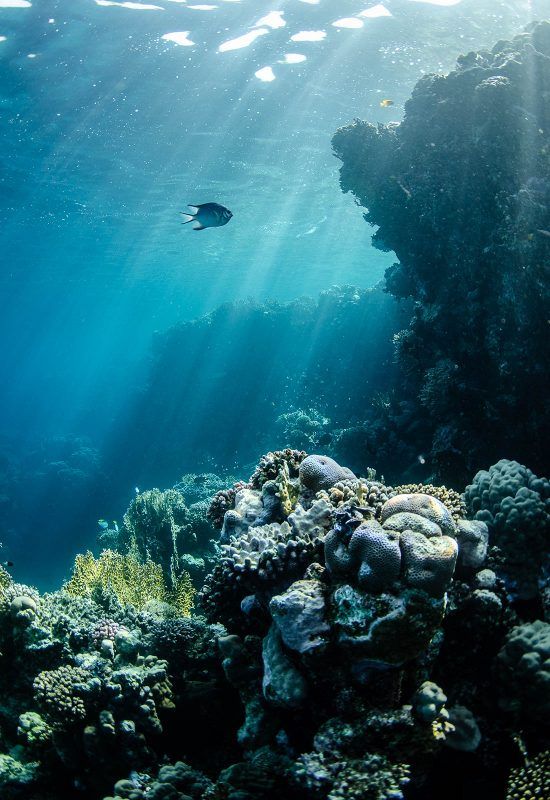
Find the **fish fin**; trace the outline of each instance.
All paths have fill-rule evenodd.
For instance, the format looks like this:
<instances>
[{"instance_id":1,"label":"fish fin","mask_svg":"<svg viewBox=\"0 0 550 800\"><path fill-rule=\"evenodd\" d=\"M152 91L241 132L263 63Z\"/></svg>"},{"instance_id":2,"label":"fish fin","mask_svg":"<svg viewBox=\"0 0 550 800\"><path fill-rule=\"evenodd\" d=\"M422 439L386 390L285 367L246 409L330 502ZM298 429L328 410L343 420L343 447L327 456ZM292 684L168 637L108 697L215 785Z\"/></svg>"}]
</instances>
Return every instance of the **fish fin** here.
<instances>
[{"instance_id":1,"label":"fish fin","mask_svg":"<svg viewBox=\"0 0 550 800\"><path fill-rule=\"evenodd\" d=\"M202 225L199 221L198 224L195 226L194 226L193 230L202 230L206 228L206 226Z\"/></svg>"},{"instance_id":2,"label":"fish fin","mask_svg":"<svg viewBox=\"0 0 550 800\"><path fill-rule=\"evenodd\" d=\"M196 204L188 204L188 207L192 209L196 209L197 210L193 213L197 213L201 206Z\"/></svg>"},{"instance_id":3,"label":"fish fin","mask_svg":"<svg viewBox=\"0 0 550 800\"><path fill-rule=\"evenodd\" d=\"M182 223L182 224L186 224L190 222L195 221L195 216L191 214L189 214L185 212L180 212L184 217L188 217Z\"/></svg>"}]
</instances>

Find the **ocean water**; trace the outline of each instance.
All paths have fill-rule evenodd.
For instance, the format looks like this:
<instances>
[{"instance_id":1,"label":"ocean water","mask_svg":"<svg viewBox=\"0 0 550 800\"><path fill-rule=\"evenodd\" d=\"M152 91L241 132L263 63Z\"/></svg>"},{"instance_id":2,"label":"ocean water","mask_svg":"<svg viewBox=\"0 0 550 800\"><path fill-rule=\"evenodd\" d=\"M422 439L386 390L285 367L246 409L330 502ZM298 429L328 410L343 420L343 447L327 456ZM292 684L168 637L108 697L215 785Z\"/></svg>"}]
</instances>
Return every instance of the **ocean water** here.
<instances>
[{"instance_id":1,"label":"ocean water","mask_svg":"<svg viewBox=\"0 0 550 800\"><path fill-rule=\"evenodd\" d=\"M251 0L214 2L106 3L93 0L73 4L8 0L0 6L2 177L0 185L0 231L2 256L0 334L2 340L0 430L6 435L12 459L41 449L44 438L87 437L99 454L114 442L146 378L146 363L154 333L213 310L221 304L242 299L288 301L304 296L314 297L336 283L368 288L378 283L395 257L370 246L372 231L351 195L338 191L338 166L329 143L334 130L358 116L373 122L399 121L412 87L423 74L451 69L457 55L513 34L543 11L544 2L419 2L396 0L382 4L295 0L271 5ZM195 233L180 224L179 210L207 200L228 205L235 217L222 229ZM53 500L47 504L48 525L61 526L61 541L87 541L92 531L68 534L70 513ZM118 489L127 498L133 480L126 473ZM15 542L23 536L11 512L9 526ZM198 369L208 385L209 362L205 358ZM191 404L200 407L203 399L197 393Z\"/></svg>"},{"instance_id":2,"label":"ocean water","mask_svg":"<svg viewBox=\"0 0 550 800\"><path fill-rule=\"evenodd\" d=\"M550 26L547 0L0 0L0 800L429 800L550 800L548 673L550 484L548 480L548 265L550 261ZM213 202L232 210L228 224L199 231L181 222L190 205Z\"/></svg>"}]
</instances>

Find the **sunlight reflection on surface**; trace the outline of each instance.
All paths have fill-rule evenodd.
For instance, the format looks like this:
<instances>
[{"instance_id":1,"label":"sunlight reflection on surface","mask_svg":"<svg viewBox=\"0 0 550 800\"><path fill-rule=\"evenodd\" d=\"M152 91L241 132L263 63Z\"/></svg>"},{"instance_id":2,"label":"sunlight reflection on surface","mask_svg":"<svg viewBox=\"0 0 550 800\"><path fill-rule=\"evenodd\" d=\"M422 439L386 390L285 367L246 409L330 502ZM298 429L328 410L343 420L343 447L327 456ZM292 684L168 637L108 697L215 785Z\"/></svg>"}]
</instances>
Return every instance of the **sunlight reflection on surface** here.
<instances>
[{"instance_id":1,"label":"sunlight reflection on surface","mask_svg":"<svg viewBox=\"0 0 550 800\"><path fill-rule=\"evenodd\" d=\"M364 23L360 19L353 17L346 18L342 18L332 22L332 27L351 29L358 29L362 28Z\"/></svg>"},{"instance_id":2,"label":"sunlight reflection on surface","mask_svg":"<svg viewBox=\"0 0 550 800\"><path fill-rule=\"evenodd\" d=\"M247 47L255 41L259 37L268 33L269 33L269 29L265 28L259 28L241 36L224 42L218 47L218 52L226 52Z\"/></svg>"},{"instance_id":3,"label":"sunlight reflection on surface","mask_svg":"<svg viewBox=\"0 0 550 800\"><path fill-rule=\"evenodd\" d=\"M255 76L260 80L264 82L273 82L276 78L272 68L269 65L260 69L255 72Z\"/></svg>"},{"instance_id":4,"label":"sunlight reflection on surface","mask_svg":"<svg viewBox=\"0 0 550 800\"><path fill-rule=\"evenodd\" d=\"M304 30L297 33L291 36L291 40L297 42L312 42L321 41L326 38L326 32L321 30L311 31Z\"/></svg>"},{"instance_id":5,"label":"sunlight reflection on surface","mask_svg":"<svg viewBox=\"0 0 550 800\"><path fill-rule=\"evenodd\" d=\"M115 0L94 0L98 6L113 6L120 7L133 10L164 10L162 7L154 5L131 2L115 2Z\"/></svg>"},{"instance_id":6,"label":"sunlight reflection on surface","mask_svg":"<svg viewBox=\"0 0 550 800\"><path fill-rule=\"evenodd\" d=\"M392 16L391 12L382 4L378 4L374 6L369 8L357 14L358 17L365 18L390 17Z\"/></svg>"},{"instance_id":7,"label":"sunlight reflection on surface","mask_svg":"<svg viewBox=\"0 0 550 800\"><path fill-rule=\"evenodd\" d=\"M183 46L193 46L196 44L188 38L190 31L182 31L178 32L173 32L164 34L161 38L167 41L171 41L178 45Z\"/></svg>"}]
</instances>

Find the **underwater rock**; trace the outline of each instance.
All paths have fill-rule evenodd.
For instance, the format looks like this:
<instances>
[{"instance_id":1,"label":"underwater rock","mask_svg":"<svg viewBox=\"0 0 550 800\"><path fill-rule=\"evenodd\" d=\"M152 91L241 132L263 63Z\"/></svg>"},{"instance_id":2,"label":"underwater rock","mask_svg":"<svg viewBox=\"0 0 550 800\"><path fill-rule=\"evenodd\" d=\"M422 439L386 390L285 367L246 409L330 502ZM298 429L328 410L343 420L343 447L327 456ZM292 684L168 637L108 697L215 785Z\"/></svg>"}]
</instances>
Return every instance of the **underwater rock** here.
<instances>
[{"instance_id":1,"label":"underwater rock","mask_svg":"<svg viewBox=\"0 0 550 800\"><path fill-rule=\"evenodd\" d=\"M269 603L269 610L285 645L301 654L306 652L310 652L327 644L324 635L331 629L326 619L325 587L320 581L308 579L294 582L283 594L274 596Z\"/></svg>"},{"instance_id":2,"label":"underwater rock","mask_svg":"<svg viewBox=\"0 0 550 800\"><path fill-rule=\"evenodd\" d=\"M501 458L503 441L510 451L539 469L547 469L550 414L547 398L547 370L542 366L550 361L546 310L550 297L544 266L550 257L550 220L548 199L550 126L547 98L550 62L546 54L548 21L534 22L510 41L500 40L494 47L460 57L453 72L422 76L406 104L403 122L383 125L357 120L334 133L333 150L341 161L340 180L342 191L352 192L365 210L365 221L377 227L373 245L396 254L396 262L385 272L386 289L395 297L415 301L408 325L395 336L397 362L402 371L393 408L389 408L386 440L403 441L415 452L425 453L439 478L461 483L484 462ZM407 404L411 410L409 417L398 412Z\"/></svg>"},{"instance_id":3,"label":"underwater rock","mask_svg":"<svg viewBox=\"0 0 550 800\"><path fill-rule=\"evenodd\" d=\"M319 455L308 455L301 463L299 469L299 476L301 485L313 492L317 492L321 490L327 490L340 481L351 480L355 480L356 478L352 471L347 468L341 466L330 457Z\"/></svg>"},{"instance_id":4,"label":"underwater rock","mask_svg":"<svg viewBox=\"0 0 550 800\"><path fill-rule=\"evenodd\" d=\"M487 525L483 522L479 520L458 520L457 525L456 537L458 545L458 563L460 567L476 570L480 568L485 561L487 555L489 539L489 534Z\"/></svg>"},{"instance_id":5,"label":"underwater rock","mask_svg":"<svg viewBox=\"0 0 550 800\"><path fill-rule=\"evenodd\" d=\"M433 597L443 597L451 582L458 554L458 548L455 539L448 536L436 537L429 539L422 534L413 530L403 532L400 537L399 542L401 548L403 567L403 580L411 587L424 590Z\"/></svg>"},{"instance_id":6,"label":"underwater rock","mask_svg":"<svg viewBox=\"0 0 550 800\"><path fill-rule=\"evenodd\" d=\"M431 681L425 681L415 693L412 702L413 712L419 719L425 722L433 722L441 715L448 698L443 691L438 685Z\"/></svg>"},{"instance_id":7,"label":"underwater rock","mask_svg":"<svg viewBox=\"0 0 550 800\"><path fill-rule=\"evenodd\" d=\"M439 625L444 611L444 601L430 597L423 592L405 591L398 596L386 593L375 595L360 592L349 585L341 585L333 593L331 599L331 617L338 643L352 656L357 668L362 664L367 667L378 668L397 667L416 657L425 650Z\"/></svg>"},{"instance_id":8,"label":"underwater rock","mask_svg":"<svg viewBox=\"0 0 550 800\"><path fill-rule=\"evenodd\" d=\"M274 623L264 639L262 648L264 671L262 685L264 696L268 702L278 707L289 709L299 708L305 702L308 691L307 684L304 678L283 650L281 634Z\"/></svg>"},{"instance_id":9,"label":"underwater rock","mask_svg":"<svg viewBox=\"0 0 550 800\"><path fill-rule=\"evenodd\" d=\"M464 752L473 752L478 748L482 737L481 732L474 716L469 709L461 705L456 705L448 709L449 721L454 729L447 732L445 740L445 744L452 749Z\"/></svg>"}]
</instances>

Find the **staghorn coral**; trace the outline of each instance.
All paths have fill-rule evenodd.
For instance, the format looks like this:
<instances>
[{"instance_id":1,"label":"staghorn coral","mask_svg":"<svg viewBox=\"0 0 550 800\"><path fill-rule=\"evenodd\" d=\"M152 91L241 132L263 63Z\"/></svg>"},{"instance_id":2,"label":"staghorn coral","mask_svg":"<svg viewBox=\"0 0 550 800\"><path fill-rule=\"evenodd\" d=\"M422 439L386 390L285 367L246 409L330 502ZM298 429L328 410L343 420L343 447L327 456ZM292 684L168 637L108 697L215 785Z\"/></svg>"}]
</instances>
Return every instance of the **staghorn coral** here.
<instances>
[{"instance_id":1,"label":"staghorn coral","mask_svg":"<svg viewBox=\"0 0 550 800\"><path fill-rule=\"evenodd\" d=\"M164 491L153 489L139 494L134 498L124 516L117 549L130 552L142 562L154 562L161 565L166 581L174 586L180 572L179 561L180 554L189 551L189 544L194 541L193 534L187 523L188 511L183 494L174 488Z\"/></svg>"}]
</instances>

